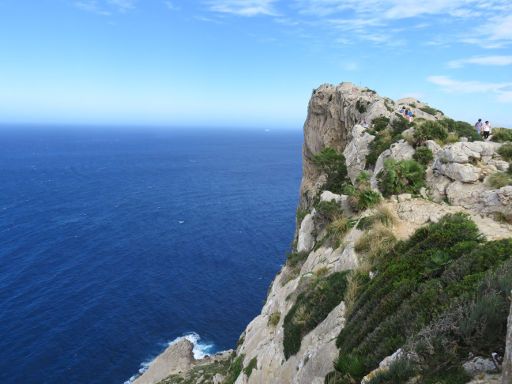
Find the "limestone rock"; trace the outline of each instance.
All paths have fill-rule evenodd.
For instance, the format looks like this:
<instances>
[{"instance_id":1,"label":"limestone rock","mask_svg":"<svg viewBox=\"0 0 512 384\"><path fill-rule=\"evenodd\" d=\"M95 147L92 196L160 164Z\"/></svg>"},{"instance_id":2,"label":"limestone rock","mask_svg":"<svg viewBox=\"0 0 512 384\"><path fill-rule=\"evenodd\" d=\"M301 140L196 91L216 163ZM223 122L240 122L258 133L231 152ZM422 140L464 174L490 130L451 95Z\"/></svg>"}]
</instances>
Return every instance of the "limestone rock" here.
<instances>
[{"instance_id":1,"label":"limestone rock","mask_svg":"<svg viewBox=\"0 0 512 384\"><path fill-rule=\"evenodd\" d=\"M441 165L440 169L442 174L453 180L458 181L465 183L473 183L479 180L480 176L480 169L470 164L451 163Z\"/></svg>"},{"instance_id":2,"label":"limestone rock","mask_svg":"<svg viewBox=\"0 0 512 384\"><path fill-rule=\"evenodd\" d=\"M351 135L351 140L343 151L346 161L348 175L353 183L354 183L359 173L365 169L366 163L366 157L369 152L369 145L375 138L375 136L368 134L361 125L355 125L352 130Z\"/></svg>"},{"instance_id":3,"label":"limestone rock","mask_svg":"<svg viewBox=\"0 0 512 384\"><path fill-rule=\"evenodd\" d=\"M297 252L306 252L310 251L313 247L315 242L314 231L315 233L314 214L308 213L304 218L300 226L298 237L297 248Z\"/></svg>"},{"instance_id":4,"label":"limestone rock","mask_svg":"<svg viewBox=\"0 0 512 384\"><path fill-rule=\"evenodd\" d=\"M192 366L195 361L193 355L193 345L189 340L182 338L170 346L152 362L147 370L139 377L134 382L134 384L155 384L172 374L176 374L188 371Z\"/></svg>"},{"instance_id":5,"label":"limestone rock","mask_svg":"<svg viewBox=\"0 0 512 384\"><path fill-rule=\"evenodd\" d=\"M474 376L484 373L496 373L497 368L492 359L480 357L477 356L463 364L464 369L469 375Z\"/></svg>"}]
</instances>

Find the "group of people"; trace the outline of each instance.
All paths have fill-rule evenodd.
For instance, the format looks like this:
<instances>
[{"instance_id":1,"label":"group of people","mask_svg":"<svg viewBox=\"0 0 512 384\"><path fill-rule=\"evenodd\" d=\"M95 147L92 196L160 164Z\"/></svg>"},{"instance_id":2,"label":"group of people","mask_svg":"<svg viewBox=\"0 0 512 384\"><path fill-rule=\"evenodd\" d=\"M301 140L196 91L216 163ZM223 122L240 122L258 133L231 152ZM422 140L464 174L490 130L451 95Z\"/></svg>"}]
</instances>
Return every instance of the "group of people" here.
<instances>
[{"instance_id":1,"label":"group of people","mask_svg":"<svg viewBox=\"0 0 512 384\"><path fill-rule=\"evenodd\" d=\"M478 120L475 124L475 128L478 134L482 136L483 136L484 139L488 139L490 134L491 134L492 129L490 124L489 121L485 121L485 123L482 123L482 119L478 119Z\"/></svg>"},{"instance_id":2,"label":"group of people","mask_svg":"<svg viewBox=\"0 0 512 384\"><path fill-rule=\"evenodd\" d=\"M412 111L408 109L406 109L403 105L402 108L400 110L400 114L401 114L410 122L414 121L413 120L414 115Z\"/></svg>"}]
</instances>

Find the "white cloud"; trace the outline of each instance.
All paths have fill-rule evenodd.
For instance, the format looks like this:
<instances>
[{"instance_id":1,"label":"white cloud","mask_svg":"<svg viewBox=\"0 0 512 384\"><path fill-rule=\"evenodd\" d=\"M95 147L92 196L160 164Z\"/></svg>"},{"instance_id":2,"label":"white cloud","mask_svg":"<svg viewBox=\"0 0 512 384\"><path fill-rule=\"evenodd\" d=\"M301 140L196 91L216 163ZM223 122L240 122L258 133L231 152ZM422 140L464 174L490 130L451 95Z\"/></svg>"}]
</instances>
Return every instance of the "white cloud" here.
<instances>
[{"instance_id":1,"label":"white cloud","mask_svg":"<svg viewBox=\"0 0 512 384\"><path fill-rule=\"evenodd\" d=\"M167 0L163 2L163 3L167 9L173 11L181 9L172 2L168 0Z\"/></svg>"},{"instance_id":2,"label":"white cloud","mask_svg":"<svg viewBox=\"0 0 512 384\"><path fill-rule=\"evenodd\" d=\"M476 81L461 81L452 79L446 76L429 76L427 80L432 83L441 87L443 91L450 93L468 94L471 93L491 93L495 94L498 101L503 102L512 102L512 82L496 83Z\"/></svg>"},{"instance_id":3,"label":"white cloud","mask_svg":"<svg viewBox=\"0 0 512 384\"><path fill-rule=\"evenodd\" d=\"M89 12L104 16L110 16L114 12L126 12L136 7L135 6L136 0L78 0L73 2L77 8L87 12Z\"/></svg>"},{"instance_id":4,"label":"white cloud","mask_svg":"<svg viewBox=\"0 0 512 384\"><path fill-rule=\"evenodd\" d=\"M500 56L497 55L493 56L481 56L464 59L454 60L447 63L450 68L460 68L468 64L480 65L485 66L503 66L512 65L512 56Z\"/></svg>"},{"instance_id":5,"label":"white cloud","mask_svg":"<svg viewBox=\"0 0 512 384\"><path fill-rule=\"evenodd\" d=\"M261 15L276 16L277 13L274 7L276 0L211 0L205 3L208 4L210 10L214 12L231 14L249 17Z\"/></svg>"}]
</instances>

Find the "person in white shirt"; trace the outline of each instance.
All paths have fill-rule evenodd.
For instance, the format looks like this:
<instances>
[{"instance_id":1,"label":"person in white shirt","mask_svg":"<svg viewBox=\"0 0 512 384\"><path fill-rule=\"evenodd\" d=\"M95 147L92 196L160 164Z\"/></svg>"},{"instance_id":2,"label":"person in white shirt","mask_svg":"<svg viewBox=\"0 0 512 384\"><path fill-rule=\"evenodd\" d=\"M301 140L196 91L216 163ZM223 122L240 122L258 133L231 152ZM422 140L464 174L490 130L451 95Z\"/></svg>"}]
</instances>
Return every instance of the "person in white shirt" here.
<instances>
[{"instance_id":1,"label":"person in white shirt","mask_svg":"<svg viewBox=\"0 0 512 384\"><path fill-rule=\"evenodd\" d=\"M484 139L488 139L488 138L490 134L492 129L491 130L491 126L489 122L490 121L485 121L482 128L483 134Z\"/></svg>"}]
</instances>

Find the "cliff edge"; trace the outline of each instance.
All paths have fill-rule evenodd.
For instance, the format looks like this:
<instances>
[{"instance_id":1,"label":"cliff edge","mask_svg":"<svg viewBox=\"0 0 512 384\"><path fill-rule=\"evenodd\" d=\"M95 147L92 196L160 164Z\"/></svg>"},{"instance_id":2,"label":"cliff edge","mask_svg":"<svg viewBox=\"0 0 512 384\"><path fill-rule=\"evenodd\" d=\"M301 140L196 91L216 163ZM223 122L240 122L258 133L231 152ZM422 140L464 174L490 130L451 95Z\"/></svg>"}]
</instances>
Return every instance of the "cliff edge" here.
<instances>
[{"instance_id":1,"label":"cliff edge","mask_svg":"<svg viewBox=\"0 0 512 384\"><path fill-rule=\"evenodd\" d=\"M163 380L141 378L140 383L302 383L307 384L450 383L510 383L510 344L505 354L512 273L512 143L482 141L471 125L447 118L442 112L414 99L393 100L380 96L372 90L343 83L337 86L323 85L313 91L304 128L303 169L295 241L286 263L273 281L261 313L245 329L235 351L184 372L172 372ZM412 121L400 112L406 108L415 115Z\"/></svg>"}]
</instances>

